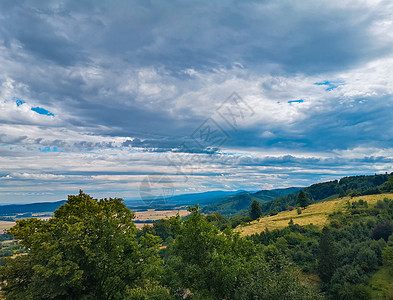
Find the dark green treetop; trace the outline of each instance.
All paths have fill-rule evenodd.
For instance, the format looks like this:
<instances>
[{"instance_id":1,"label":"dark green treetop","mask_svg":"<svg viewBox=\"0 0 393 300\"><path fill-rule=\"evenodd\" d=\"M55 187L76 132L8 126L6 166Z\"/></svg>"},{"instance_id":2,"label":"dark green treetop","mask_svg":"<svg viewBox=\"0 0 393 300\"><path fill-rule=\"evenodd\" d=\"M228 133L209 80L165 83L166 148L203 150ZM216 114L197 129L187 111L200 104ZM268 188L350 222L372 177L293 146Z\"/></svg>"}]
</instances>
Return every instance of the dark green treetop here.
<instances>
[{"instance_id":1,"label":"dark green treetop","mask_svg":"<svg viewBox=\"0 0 393 300\"><path fill-rule=\"evenodd\" d=\"M296 200L298 205L303 208L305 208L309 205L309 201L304 191L302 191L304 190L300 191L298 195L297 200Z\"/></svg>"},{"instance_id":2,"label":"dark green treetop","mask_svg":"<svg viewBox=\"0 0 393 300\"><path fill-rule=\"evenodd\" d=\"M262 216L263 213L262 210L260 203L258 201L254 200L251 204L250 206L250 210L249 215L252 220L255 220Z\"/></svg>"}]
</instances>

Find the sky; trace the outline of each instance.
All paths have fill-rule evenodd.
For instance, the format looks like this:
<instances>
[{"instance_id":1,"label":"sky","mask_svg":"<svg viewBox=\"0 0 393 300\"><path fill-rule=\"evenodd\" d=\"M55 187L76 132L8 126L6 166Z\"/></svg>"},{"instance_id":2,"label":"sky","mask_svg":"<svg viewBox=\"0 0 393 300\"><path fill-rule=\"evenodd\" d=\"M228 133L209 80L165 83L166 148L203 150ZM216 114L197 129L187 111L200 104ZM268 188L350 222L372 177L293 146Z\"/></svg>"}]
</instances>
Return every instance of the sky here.
<instances>
[{"instance_id":1,"label":"sky","mask_svg":"<svg viewBox=\"0 0 393 300\"><path fill-rule=\"evenodd\" d=\"M393 146L391 140L393 133L393 2L389 1L196 1L15 1L0 1L0 204L37 202L62 200L81 189L95 197L119 197L144 200L156 196L222 190L256 190L308 185L352 175L392 172Z\"/></svg>"}]
</instances>

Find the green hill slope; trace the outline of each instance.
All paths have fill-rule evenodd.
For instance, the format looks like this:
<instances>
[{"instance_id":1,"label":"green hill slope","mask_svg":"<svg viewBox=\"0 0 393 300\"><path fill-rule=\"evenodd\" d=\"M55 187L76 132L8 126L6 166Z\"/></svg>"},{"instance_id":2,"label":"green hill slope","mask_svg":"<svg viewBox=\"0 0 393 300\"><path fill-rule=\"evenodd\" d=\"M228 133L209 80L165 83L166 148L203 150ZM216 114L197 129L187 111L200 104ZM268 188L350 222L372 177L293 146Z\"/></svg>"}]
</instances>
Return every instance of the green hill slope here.
<instances>
[{"instance_id":1,"label":"green hill slope","mask_svg":"<svg viewBox=\"0 0 393 300\"><path fill-rule=\"evenodd\" d=\"M345 196L355 196L376 194L393 191L393 177L388 174L381 174L379 175L366 175L345 177L338 180L314 184L306 188L293 187L284 189L264 190L253 193L244 192L226 197L220 202L204 207L202 211L207 214L218 212L226 216L247 216L250 204L255 200L260 202L264 214L277 213L285 210L290 206L296 206L296 201L298 193L302 188L311 202L330 201Z\"/></svg>"},{"instance_id":2,"label":"green hill slope","mask_svg":"<svg viewBox=\"0 0 393 300\"><path fill-rule=\"evenodd\" d=\"M304 189L308 198L312 201L318 202L326 200L333 200L341 194L341 196L358 196L363 195L378 194L382 192L390 192L391 188L388 184L389 174L382 174L380 175L368 175L344 177L339 180L336 180L322 183L314 184ZM288 195L287 195L262 204L262 208L265 213L273 211L277 212L284 211L289 206L296 206L297 193L293 193Z\"/></svg>"},{"instance_id":3,"label":"green hill slope","mask_svg":"<svg viewBox=\"0 0 393 300\"><path fill-rule=\"evenodd\" d=\"M311 224L321 227L327 224L329 215L333 213L345 212L347 203L362 200L367 201L369 205L375 205L379 200L383 200L385 198L393 198L393 194L387 193L383 194L361 196L350 198L352 197L345 197L313 204L309 205L306 209L303 209L301 214L298 214L296 210L284 211L272 216L267 216L255 221L251 221L250 225L239 226L236 230L242 232L243 235L249 235L263 231L267 228L270 230L286 228L291 219L296 224L303 226Z\"/></svg>"},{"instance_id":4,"label":"green hill slope","mask_svg":"<svg viewBox=\"0 0 393 300\"><path fill-rule=\"evenodd\" d=\"M240 193L226 197L221 202L210 205L203 208L203 213L213 213L218 212L226 216L246 214L251 203L255 200L261 203L268 201L293 193L299 192L303 188L295 187L280 189L268 190L262 190L255 193L251 193L245 192Z\"/></svg>"}]
</instances>

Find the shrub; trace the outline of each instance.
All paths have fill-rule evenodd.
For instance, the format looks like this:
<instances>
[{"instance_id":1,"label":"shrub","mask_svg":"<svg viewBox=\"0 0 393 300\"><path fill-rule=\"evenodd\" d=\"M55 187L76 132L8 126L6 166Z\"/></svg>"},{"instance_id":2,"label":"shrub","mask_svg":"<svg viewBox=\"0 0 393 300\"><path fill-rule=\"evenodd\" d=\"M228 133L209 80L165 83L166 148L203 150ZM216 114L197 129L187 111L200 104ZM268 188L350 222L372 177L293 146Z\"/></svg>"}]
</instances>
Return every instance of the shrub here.
<instances>
[{"instance_id":1,"label":"shrub","mask_svg":"<svg viewBox=\"0 0 393 300\"><path fill-rule=\"evenodd\" d=\"M381 223L377 225L374 229L372 233L372 238L376 240L378 240L382 238L387 242L389 237L393 232L393 224L389 222L385 222L387 223Z\"/></svg>"}]
</instances>

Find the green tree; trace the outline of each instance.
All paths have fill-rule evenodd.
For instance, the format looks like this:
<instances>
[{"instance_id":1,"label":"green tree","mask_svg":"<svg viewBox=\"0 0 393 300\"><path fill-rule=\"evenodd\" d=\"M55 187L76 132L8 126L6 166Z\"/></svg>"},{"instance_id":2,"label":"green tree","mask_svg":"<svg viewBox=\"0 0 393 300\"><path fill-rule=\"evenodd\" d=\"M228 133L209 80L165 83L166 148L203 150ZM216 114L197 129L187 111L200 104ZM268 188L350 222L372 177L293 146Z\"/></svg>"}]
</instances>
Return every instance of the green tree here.
<instances>
[{"instance_id":1,"label":"green tree","mask_svg":"<svg viewBox=\"0 0 393 300\"><path fill-rule=\"evenodd\" d=\"M392 192L393 190L393 174L388 177L388 181L387 181L381 186L381 190L384 192Z\"/></svg>"},{"instance_id":2,"label":"green tree","mask_svg":"<svg viewBox=\"0 0 393 300\"><path fill-rule=\"evenodd\" d=\"M255 220L262 216L263 213L262 210L260 203L258 201L254 200L251 204L250 206L250 210L249 215L252 220Z\"/></svg>"},{"instance_id":3,"label":"green tree","mask_svg":"<svg viewBox=\"0 0 393 300\"><path fill-rule=\"evenodd\" d=\"M339 194L339 198L345 197L346 195L346 194L342 187L340 187Z\"/></svg>"},{"instance_id":4,"label":"green tree","mask_svg":"<svg viewBox=\"0 0 393 300\"><path fill-rule=\"evenodd\" d=\"M299 193L296 201L299 206L303 208L306 208L308 206L309 202L309 201L304 191L302 189Z\"/></svg>"},{"instance_id":5,"label":"green tree","mask_svg":"<svg viewBox=\"0 0 393 300\"><path fill-rule=\"evenodd\" d=\"M322 281L326 283L330 281L337 267L337 261L335 248L333 239L330 231L328 227L323 227L320 238L319 249L318 272L318 274Z\"/></svg>"},{"instance_id":6,"label":"green tree","mask_svg":"<svg viewBox=\"0 0 393 300\"><path fill-rule=\"evenodd\" d=\"M390 274L393 275L393 247L391 246L386 246L383 250L382 254L383 256L383 265L387 267L389 271Z\"/></svg>"},{"instance_id":7,"label":"green tree","mask_svg":"<svg viewBox=\"0 0 393 300\"><path fill-rule=\"evenodd\" d=\"M181 223L174 242L169 248L169 254L168 265L165 271L171 291L181 298L185 296L187 289L192 293L192 299L233 299L237 300L250 299L319 299L319 295L310 287L301 283L285 259L274 246L263 247L255 244L250 240L242 237L228 228L221 232L213 224L209 223L196 206L189 209L191 213L189 217Z\"/></svg>"},{"instance_id":8,"label":"green tree","mask_svg":"<svg viewBox=\"0 0 393 300\"><path fill-rule=\"evenodd\" d=\"M389 222L384 222L386 223L380 223L376 225L372 232L372 238L376 240L378 240L382 238L387 242L389 238L389 236L393 234L393 223Z\"/></svg>"},{"instance_id":9,"label":"green tree","mask_svg":"<svg viewBox=\"0 0 393 300\"><path fill-rule=\"evenodd\" d=\"M0 268L0 279L3 295L7 299L145 299L141 297L137 298L130 295L147 295L164 294L169 295L167 290L155 283L161 278L162 262L158 255L157 249L160 245L160 238L147 234L138 240L136 236L136 228L132 221L134 215L119 198L97 200L80 191L79 195L68 197L68 201L57 210L49 221L44 222L35 218L19 220L10 232L28 251L27 255L19 256L14 259L9 259L6 267Z\"/></svg>"}]
</instances>

